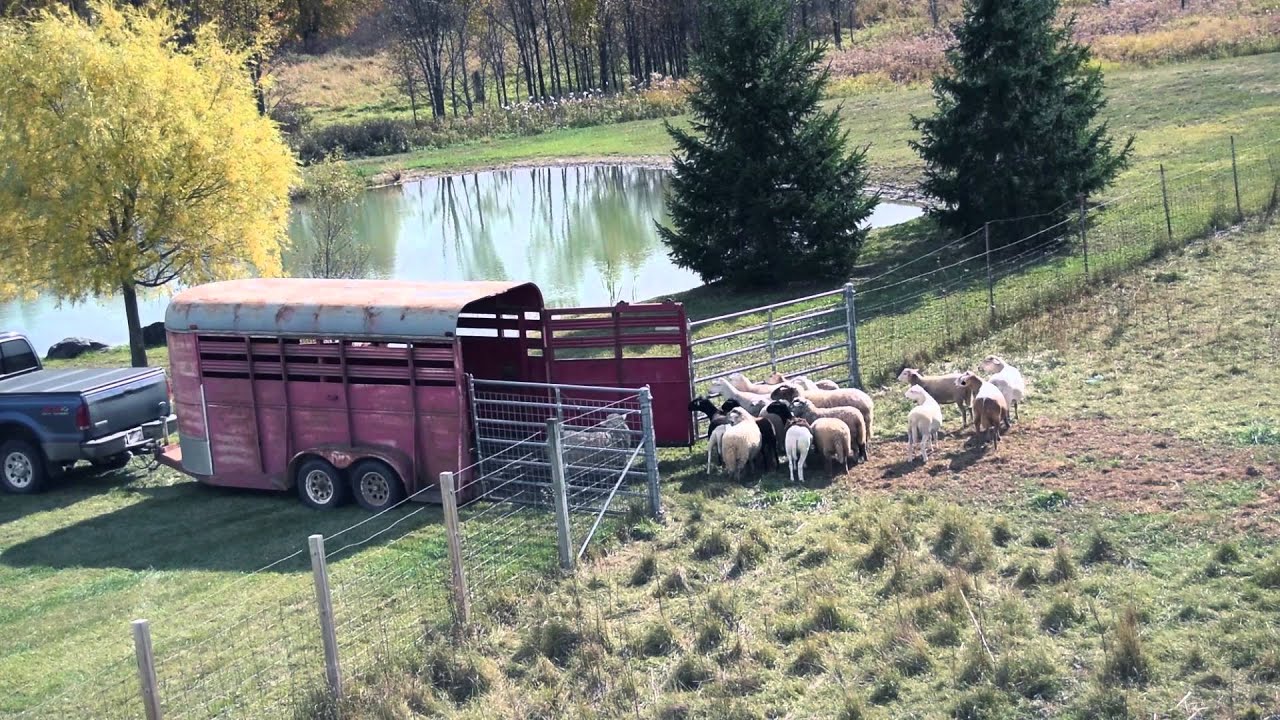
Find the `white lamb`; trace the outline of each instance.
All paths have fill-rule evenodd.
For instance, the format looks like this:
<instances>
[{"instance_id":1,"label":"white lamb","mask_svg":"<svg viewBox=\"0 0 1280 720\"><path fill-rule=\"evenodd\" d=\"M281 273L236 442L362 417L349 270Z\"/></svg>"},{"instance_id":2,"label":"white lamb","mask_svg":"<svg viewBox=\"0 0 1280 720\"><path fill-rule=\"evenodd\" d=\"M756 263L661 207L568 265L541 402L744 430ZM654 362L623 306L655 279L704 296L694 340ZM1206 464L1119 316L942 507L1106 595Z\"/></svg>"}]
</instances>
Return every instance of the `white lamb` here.
<instances>
[{"instance_id":1,"label":"white lamb","mask_svg":"<svg viewBox=\"0 0 1280 720\"><path fill-rule=\"evenodd\" d=\"M762 443L761 432L754 418L744 409L740 407L732 410L728 415L730 423L721 442L720 452L727 472L735 481L741 479L742 474L760 452Z\"/></svg>"},{"instance_id":2,"label":"white lamb","mask_svg":"<svg viewBox=\"0 0 1280 720\"><path fill-rule=\"evenodd\" d=\"M751 416L759 416L770 401L770 396L741 390L736 387L726 378L719 378L712 381L709 387L709 392L724 399L733 399Z\"/></svg>"},{"instance_id":3,"label":"white lamb","mask_svg":"<svg viewBox=\"0 0 1280 720\"><path fill-rule=\"evenodd\" d=\"M1014 422L1018 421L1018 408L1021 401L1026 396L1026 386L1023 376L1017 368L1006 363L1002 357L995 355L988 355L979 366L982 371L991 374L987 381L996 386L1004 397L1011 413ZM1006 430L1009 422L1006 418Z\"/></svg>"},{"instance_id":4,"label":"white lamb","mask_svg":"<svg viewBox=\"0 0 1280 720\"><path fill-rule=\"evenodd\" d=\"M936 400L920 385L912 385L904 392L904 396L915 404L908 416L908 461L914 460L918 446L923 461L927 462L930 448L934 446L942 424L942 411Z\"/></svg>"},{"instance_id":5,"label":"white lamb","mask_svg":"<svg viewBox=\"0 0 1280 720\"><path fill-rule=\"evenodd\" d=\"M788 421L785 439L785 450L789 466L791 483L795 483L798 474L800 483L804 483L804 467L813 442L813 435L809 423L802 418L793 418Z\"/></svg>"}]
</instances>

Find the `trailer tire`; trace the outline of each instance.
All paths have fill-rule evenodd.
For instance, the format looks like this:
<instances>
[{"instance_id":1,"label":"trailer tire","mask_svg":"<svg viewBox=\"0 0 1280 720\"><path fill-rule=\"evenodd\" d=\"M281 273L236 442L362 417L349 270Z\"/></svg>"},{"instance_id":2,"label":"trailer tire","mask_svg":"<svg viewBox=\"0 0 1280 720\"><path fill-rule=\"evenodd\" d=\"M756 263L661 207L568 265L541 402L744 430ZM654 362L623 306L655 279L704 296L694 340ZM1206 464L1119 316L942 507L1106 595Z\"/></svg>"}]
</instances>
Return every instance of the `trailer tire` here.
<instances>
[{"instance_id":1,"label":"trailer tire","mask_svg":"<svg viewBox=\"0 0 1280 720\"><path fill-rule=\"evenodd\" d=\"M363 508L372 512L381 512L401 502L405 495L404 485L397 473L387 463L374 459L365 459L354 464L349 471L352 492L358 504Z\"/></svg>"},{"instance_id":2,"label":"trailer tire","mask_svg":"<svg viewBox=\"0 0 1280 720\"><path fill-rule=\"evenodd\" d=\"M295 479L299 497L304 504L314 509L327 510L335 508L343 504L349 498L349 488L341 473L330 463L318 457L312 457L301 462L297 467Z\"/></svg>"},{"instance_id":3,"label":"trailer tire","mask_svg":"<svg viewBox=\"0 0 1280 720\"><path fill-rule=\"evenodd\" d=\"M47 477L47 471L43 453L29 441L14 438L0 444L0 485L8 492L18 494L32 494L40 492Z\"/></svg>"}]
</instances>

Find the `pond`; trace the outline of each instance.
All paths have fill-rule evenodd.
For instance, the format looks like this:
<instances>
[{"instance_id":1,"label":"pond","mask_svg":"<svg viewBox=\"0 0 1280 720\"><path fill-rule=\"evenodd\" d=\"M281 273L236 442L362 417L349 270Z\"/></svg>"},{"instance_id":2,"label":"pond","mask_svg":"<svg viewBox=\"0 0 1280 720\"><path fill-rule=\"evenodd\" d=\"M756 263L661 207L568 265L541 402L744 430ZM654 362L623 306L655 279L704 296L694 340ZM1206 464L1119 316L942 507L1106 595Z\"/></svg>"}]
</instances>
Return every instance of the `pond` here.
<instances>
[{"instance_id":1,"label":"pond","mask_svg":"<svg viewBox=\"0 0 1280 720\"><path fill-rule=\"evenodd\" d=\"M633 302L690 289L700 284L697 275L672 265L654 227L654 219L665 220L663 196L667 173L663 170L631 166L572 166L564 167L502 170L420 180L369 191L355 214L354 233L369 250L369 277L421 280L532 280L539 285L549 306L607 305L622 300ZM18 301L0 305L0 328L28 333L40 353L63 337L82 336L114 345L128 342L123 310L118 299L59 306L53 298L42 297L29 302ZM285 272L300 273L314 227L307 203L296 204L289 231L294 247L285 257ZM883 203L870 220L873 227L897 224L921 215L919 207ZM140 313L144 324L163 319L167 295L141 300Z\"/></svg>"}]
</instances>

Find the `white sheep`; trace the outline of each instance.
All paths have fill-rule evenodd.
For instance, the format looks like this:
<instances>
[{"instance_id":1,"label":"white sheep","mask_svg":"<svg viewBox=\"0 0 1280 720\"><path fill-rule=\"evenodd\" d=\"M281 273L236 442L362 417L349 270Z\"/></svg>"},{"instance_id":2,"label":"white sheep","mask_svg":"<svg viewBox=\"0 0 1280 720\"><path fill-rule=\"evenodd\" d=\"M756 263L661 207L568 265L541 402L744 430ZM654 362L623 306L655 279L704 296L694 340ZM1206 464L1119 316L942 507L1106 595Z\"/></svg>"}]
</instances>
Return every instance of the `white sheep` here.
<instances>
[{"instance_id":1,"label":"white sheep","mask_svg":"<svg viewBox=\"0 0 1280 720\"><path fill-rule=\"evenodd\" d=\"M997 387L1003 395L1015 421L1018 419L1018 408L1026 393L1026 386L1023 376L1017 368L1006 363L1002 357L995 355L988 355L980 365L980 369L990 375L987 381ZM1007 430L1009 422L1006 416L1005 426Z\"/></svg>"},{"instance_id":2,"label":"white sheep","mask_svg":"<svg viewBox=\"0 0 1280 720\"><path fill-rule=\"evenodd\" d=\"M734 399L751 417L759 416L769 401L769 396L740 390L733 385L727 378L717 378L711 382L709 389L711 393L725 399Z\"/></svg>"},{"instance_id":3,"label":"white sheep","mask_svg":"<svg viewBox=\"0 0 1280 720\"><path fill-rule=\"evenodd\" d=\"M873 435L874 402L868 394L856 388L846 388L834 390L805 390L789 382L778 387L770 396L774 400L784 400L791 402L802 398L810 401L813 406L819 408L853 407L862 413L865 426L866 438L868 442Z\"/></svg>"},{"instance_id":4,"label":"white sheep","mask_svg":"<svg viewBox=\"0 0 1280 720\"><path fill-rule=\"evenodd\" d=\"M583 462L597 455L606 455L603 459L605 464L610 464L615 458L613 453L601 453L605 449L624 449L631 446L631 433L627 424L626 415L622 413L610 413L603 421L590 428L573 430L564 434L562 440L564 459L566 464L575 464Z\"/></svg>"},{"instance_id":5,"label":"white sheep","mask_svg":"<svg viewBox=\"0 0 1280 720\"><path fill-rule=\"evenodd\" d=\"M786 456L788 460L791 482L795 484L798 473L800 484L804 483L804 466L813 442L813 435L809 423L802 418L792 418L787 423L785 439L785 446Z\"/></svg>"},{"instance_id":6,"label":"white sheep","mask_svg":"<svg viewBox=\"0 0 1280 720\"><path fill-rule=\"evenodd\" d=\"M818 389L818 384L813 382L806 376L802 375L794 376L789 379L784 375L776 371L767 378L766 383L776 386L786 382L791 382L806 390Z\"/></svg>"},{"instance_id":7,"label":"white sheep","mask_svg":"<svg viewBox=\"0 0 1280 720\"><path fill-rule=\"evenodd\" d=\"M912 368L904 368L898 376L898 380L913 386L920 386L935 400L940 404L955 404L960 412L962 419L961 430L968 426L971 415L972 396L968 390L956 384L961 374L957 373L930 376L922 374L919 370Z\"/></svg>"},{"instance_id":8,"label":"white sheep","mask_svg":"<svg viewBox=\"0 0 1280 720\"><path fill-rule=\"evenodd\" d=\"M908 416L908 461L913 460L916 454L916 448L919 447L922 460L927 463L929 450L936 441L942 422L942 412L938 403L921 385L913 384L905 391L904 396L915 404Z\"/></svg>"},{"instance_id":9,"label":"white sheep","mask_svg":"<svg viewBox=\"0 0 1280 720\"><path fill-rule=\"evenodd\" d=\"M848 457L855 462L867 459L867 432L864 417L858 408L851 407L817 408L807 397L792 401L791 407L794 414L807 420L816 432L817 427L816 423L819 419L826 418L838 420L844 423L849 431L852 451Z\"/></svg>"},{"instance_id":10,"label":"white sheep","mask_svg":"<svg viewBox=\"0 0 1280 720\"><path fill-rule=\"evenodd\" d=\"M730 424L721 441L720 452L726 470L735 481L740 479L745 470L760 452L762 439L760 430L755 421L744 408L735 408L729 414Z\"/></svg>"},{"instance_id":11,"label":"white sheep","mask_svg":"<svg viewBox=\"0 0 1280 720\"><path fill-rule=\"evenodd\" d=\"M775 389L779 383L756 383L752 381L740 372L735 372L726 377L729 383L733 385L735 389L745 392L763 395L767 395Z\"/></svg>"},{"instance_id":12,"label":"white sheep","mask_svg":"<svg viewBox=\"0 0 1280 720\"><path fill-rule=\"evenodd\" d=\"M715 426L708 437L707 460L707 468L706 472L709 476L712 472L713 460L716 465L720 465L722 461L722 446L723 438L729 426L727 423Z\"/></svg>"},{"instance_id":13,"label":"white sheep","mask_svg":"<svg viewBox=\"0 0 1280 720\"><path fill-rule=\"evenodd\" d=\"M980 435L989 430L994 449L998 450L1001 425L1008 426L1008 405L1002 392L992 383L983 381L980 377L971 372L964 372L957 381L957 385L964 386L974 392L974 401L973 405L975 434Z\"/></svg>"},{"instance_id":14,"label":"white sheep","mask_svg":"<svg viewBox=\"0 0 1280 720\"><path fill-rule=\"evenodd\" d=\"M849 426L844 422L835 418L818 418L811 423L815 443L825 460L828 473L832 473L832 460L838 461L843 467L845 472L848 472L848 461L854 454Z\"/></svg>"},{"instance_id":15,"label":"white sheep","mask_svg":"<svg viewBox=\"0 0 1280 720\"><path fill-rule=\"evenodd\" d=\"M829 379L822 379L815 382L815 389L828 390L839 390L840 388L838 384L834 381Z\"/></svg>"}]
</instances>

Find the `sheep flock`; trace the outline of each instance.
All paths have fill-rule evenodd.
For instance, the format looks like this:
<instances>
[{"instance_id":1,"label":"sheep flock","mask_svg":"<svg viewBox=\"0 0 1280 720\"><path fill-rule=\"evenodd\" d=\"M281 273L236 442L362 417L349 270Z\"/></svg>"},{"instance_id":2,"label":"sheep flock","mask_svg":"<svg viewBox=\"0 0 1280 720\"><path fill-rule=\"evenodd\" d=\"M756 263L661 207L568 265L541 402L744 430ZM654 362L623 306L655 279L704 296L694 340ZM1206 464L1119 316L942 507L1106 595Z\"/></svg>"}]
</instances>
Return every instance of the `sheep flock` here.
<instances>
[{"instance_id":1,"label":"sheep flock","mask_svg":"<svg viewBox=\"0 0 1280 720\"><path fill-rule=\"evenodd\" d=\"M805 462L811 457L823 460L829 473L840 467L844 473L867 458L874 427L875 403L867 393L855 388L843 388L830 380L813 381L802 375L788 378L776 372L759 384L738 372L711 381L710 394L719 398L720 406L706 396L692 398L688 411L703 414L708 421L707 474L719 467L736 480L751 470L766 471L778 466L781 453L793 482L803 482ZM975 370L941 375L925 375L920 369L904 368L896 379L907 386L904 396L912 406L907 419L907 461L928 460L930 452L936 452L943 423L943 406L955 405L960 418L960 432L971 425L978 441L998 451L1000 436L1018 419L1017 409L1028 392L1021 372L998 355L988 355Z\"/></svg>"}]
</instances>

